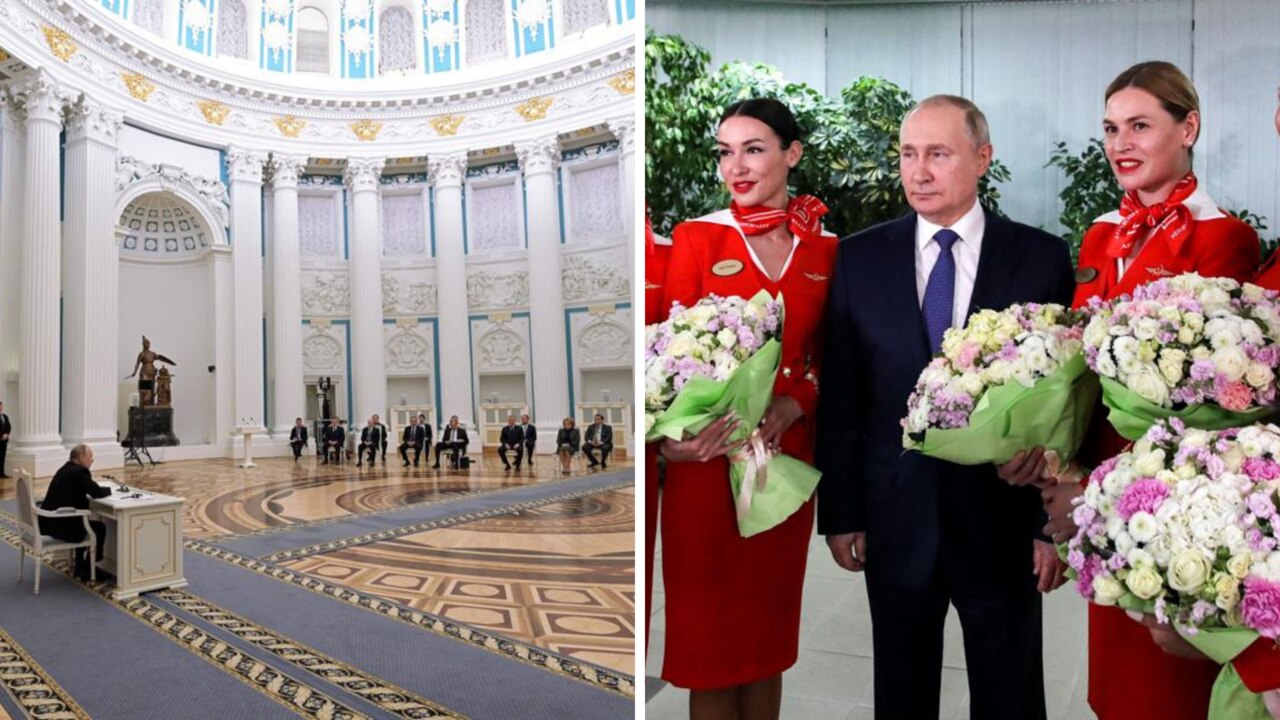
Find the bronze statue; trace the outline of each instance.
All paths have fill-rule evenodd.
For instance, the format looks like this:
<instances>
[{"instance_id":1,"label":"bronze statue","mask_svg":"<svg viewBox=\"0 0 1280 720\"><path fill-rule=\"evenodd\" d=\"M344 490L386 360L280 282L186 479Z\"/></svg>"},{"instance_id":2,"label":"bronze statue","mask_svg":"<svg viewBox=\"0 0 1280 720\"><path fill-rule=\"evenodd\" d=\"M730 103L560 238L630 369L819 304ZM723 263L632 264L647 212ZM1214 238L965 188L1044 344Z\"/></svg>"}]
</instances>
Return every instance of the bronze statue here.
<instances>
[{"instance_id":1,"label":"bronze statue","mask_svg":"<svg viewBox=\"0 0 1280 720\"><path fill-rule=\"evenodd\" d=\"M157 372L156 383L156 405L162 407L169 407L171 404L171 381L172 377L167 367L162 365Z\"/></svg>"},{"instance_id":2,"label":"bronze statue","mask_svg":"<svg viewBox=\"0 0 1280 720\"><path fill-rule=\"evenodd\" d=\"M143 336L142 338L143 348L137 356L133 372L125 379L139 375L138 386L140 397L140 406L145 407L155 405L155 396L157 369L154 363L158 360L176 366L177 363L166 357L150 350L150 340ZM141 374L138 373L141 367Z\"/></svg>"}]
</instances>

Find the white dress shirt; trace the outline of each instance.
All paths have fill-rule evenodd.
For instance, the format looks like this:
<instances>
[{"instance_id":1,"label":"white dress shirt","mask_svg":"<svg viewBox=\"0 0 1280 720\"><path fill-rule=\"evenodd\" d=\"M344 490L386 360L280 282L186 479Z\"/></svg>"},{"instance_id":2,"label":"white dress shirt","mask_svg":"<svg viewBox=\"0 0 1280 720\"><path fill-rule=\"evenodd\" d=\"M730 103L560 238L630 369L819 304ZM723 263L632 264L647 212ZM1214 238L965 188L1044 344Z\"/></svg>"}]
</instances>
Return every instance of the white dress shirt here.
<instances>
[{"instance_id":1,"label":"white dress shirt","mask_svg":"<svg viewBox=\"0 0 1280 720\"><path fill-rule=\"evenodd\" d=\"M952 251L955 261L956 271L954 291L952 327L962 327L967 318L979 264L982 241L985 230L985 214L980 204L976 200L974 206L949 228L959 236L960 240L953 245ZM929 277L941 253L941 247L934 238L935 234L944 228L917 215L915 261L918 303L922 307Z\"/></svg>"}]
</instances>

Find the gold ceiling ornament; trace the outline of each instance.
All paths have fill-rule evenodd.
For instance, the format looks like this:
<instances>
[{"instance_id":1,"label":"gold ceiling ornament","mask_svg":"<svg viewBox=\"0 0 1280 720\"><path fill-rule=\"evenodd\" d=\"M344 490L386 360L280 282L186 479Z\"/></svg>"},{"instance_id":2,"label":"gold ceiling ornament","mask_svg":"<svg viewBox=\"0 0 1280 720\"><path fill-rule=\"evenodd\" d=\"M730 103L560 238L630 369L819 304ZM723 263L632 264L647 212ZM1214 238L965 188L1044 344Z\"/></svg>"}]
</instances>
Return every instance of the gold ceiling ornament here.
<instances>
[{"instance_id":1,"label":"gold ceiling ornament","mask_svg":"<svg viewBox=\"0 0 1280 720\"><path fill-rule=\"evenodd\" d=\"M150 94L155 90L157 86L143 75L136 73L120 72L121 76L129 91L133 98L146 102Z\"/></svg>"},{"instance_id":2,"label":"gold ceiling ornament","mask_svg":"<svg viewBox=\"0 0 1280 720\"><path fill-rule=\"evenodd\" d=\"M59 28L48 26L42 26L43 33L52 53L61 60L66 62L78 51L78 47L67 32Z\"/></svg>"},{"instance_id":3,"label":"gold ceiling ornament","mask_svg":"<svg viewBox=\"0 0 1280 720\"><path fill-rule=\"evenodd\" d=\"M375 141L383 126L383 123L365 119L350 124L350 128L360 141Z\"/></svg>"},{"instance_id":4,"label":"gold ceiling ornament","mask_svg":"<svg viewBox=\"0 0 1280 720\"><path fill-rule=\"evenodd\" d=\"M307 125L307 121L290 115L276 117L275 123L280 133L285 137L294 138L298 137L300 133Z\"/></svg>"},{"instance_id":5,"label":"gold ceiling ornament","mask_svg":"<svg viewBox=\"0 0 1280 720\"><path fill-rule=\"evenodd\" d=\"M11 56L4 50L0 48L0 62L4 62L9 60Z\"/></svg>"},{"instance_id":6,"label":"gold ceiling ornament","mask_svg":"<svg viewBox=\"0 0 1280 720\"><path fill-rule=\"evenodd\" d=\"M547 111L554 101L554 98L544 97L535 97L519 105L514 109L527 123L545 118Z\"/></svg>"},{"instance_id":7,"label":"gold ceiling ornament","mask_svg":"<svg viewBox=\"0 0 1280 720\"><path fill-rule=\"evenodd\" d=\"M452 136L457 134L457 130L464 119L463 115L454 115L450 114L432 118L430 124L439 136Z\"/></svg>"},{"instance_id":8,"label":"gold ceiling ornament","mask_svg":"<svg viewBox=\"0 0 1280 720\"><path fill-rule=\"evenodd\" d=\"M606 83L620 94L627 95L634 94L635 90L635 69L631 69L614 76Z\"/></svg>"},{"instance_id":9,"label":"gold ceiling ornament","mask_svg":"<svg viewBox=\"0 0 1280 720\"><path fill-rule=\"evenodd\" d=\"M228 106L213 100L204 100L196 103L208 123L221 126L229 115L230 110Z\"/></svg>"}]
</instances>

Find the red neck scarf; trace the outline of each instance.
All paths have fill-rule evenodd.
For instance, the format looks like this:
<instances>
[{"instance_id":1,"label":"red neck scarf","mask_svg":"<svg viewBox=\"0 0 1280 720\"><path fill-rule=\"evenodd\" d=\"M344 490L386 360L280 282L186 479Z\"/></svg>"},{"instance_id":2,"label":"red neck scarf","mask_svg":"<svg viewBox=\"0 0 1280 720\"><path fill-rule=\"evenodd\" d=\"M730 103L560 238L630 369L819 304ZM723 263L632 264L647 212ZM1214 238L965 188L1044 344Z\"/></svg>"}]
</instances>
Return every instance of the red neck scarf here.
<instances>
[{"instance_id":1,"label":"red neck scarf","mask_svg":"<svg viewBox=\"0 0 1280 720\"><path fill-rule=\"evenodd\" d=\"M1139 199L1136 191L1125 192L1119 211L1122 218L1107 246L1106 253L1110 258L1128 258L1135 244L1149 228L1155 228L1152 238L1163 236L1176 255L1190 234L1193 220L1191 210L1183 203L1197 188L1197 180L1193 173L1189 173L1177 183L1168 199L1145 207Z\"/></svg>"},{"instance_id":2,"label":"red neck scarf","mask_svg":"<svg viewBox=\"0 0 1280 720\"><path fill-rule=\"evenodd\" d=\"M813 195L801 195L791 199L785 210L760 206L742 208L735 202L731 202L730 210L745 235L750 236L760 235L776 228L786 222L789 230L803 242L820 236L822 232L821 218L829 211L826 205Z\"/></svg>"}]
</instances>

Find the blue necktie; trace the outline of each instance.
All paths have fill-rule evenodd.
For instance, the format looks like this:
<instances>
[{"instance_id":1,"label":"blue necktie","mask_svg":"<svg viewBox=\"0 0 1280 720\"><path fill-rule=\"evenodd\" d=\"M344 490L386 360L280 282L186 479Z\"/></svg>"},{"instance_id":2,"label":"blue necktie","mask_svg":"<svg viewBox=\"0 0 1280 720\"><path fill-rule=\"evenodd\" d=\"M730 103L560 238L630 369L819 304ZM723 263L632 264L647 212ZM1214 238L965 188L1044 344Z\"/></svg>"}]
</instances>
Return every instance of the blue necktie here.
<instances>
[{"instance_id":1,"label":"blue necktie","mask_svg":"<svg viewBox=\"0 0 1280 720\"><path fill-rule=\"evenodd\" d=\"M932 270L927 283L922 306L932 353L939 353L945 331L952 326L955 289L955 261L953 253L954 244L961 238L951 229L942 229L933 236L940 247L941 252Z\"/></svg>"}]
</instances>

